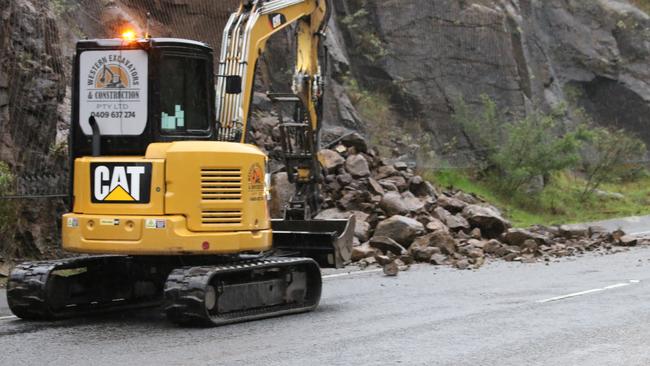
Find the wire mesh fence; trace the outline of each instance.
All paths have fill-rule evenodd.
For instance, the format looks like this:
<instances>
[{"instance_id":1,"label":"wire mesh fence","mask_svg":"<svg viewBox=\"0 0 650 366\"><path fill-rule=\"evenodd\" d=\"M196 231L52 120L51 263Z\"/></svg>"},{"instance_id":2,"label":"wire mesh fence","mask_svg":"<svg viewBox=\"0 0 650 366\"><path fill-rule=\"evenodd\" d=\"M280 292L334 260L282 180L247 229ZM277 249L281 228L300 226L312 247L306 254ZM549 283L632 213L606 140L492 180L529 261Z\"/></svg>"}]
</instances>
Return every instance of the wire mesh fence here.
<instances>
[{"instance_id":1,"label":"wire mesh fence","mask_svg":"<svg viewBox=\"0 0 650 366\"><path fill-rule=\"evenodd\" d=\"M220 49L221 33L229 16L240 4L240 0L126 0L114 1L92 0L31 0L32 8L17 0L0 3L0 9L9 15L1 31L8 53L1 55L0 86L0 161L4 161L7 169L0 172L0 200L58 199L67 197L69 187L67 152L67 131L71 114L70 91L74 43L80 38L115 38L127 27L136 30L142 37L145 32L155 37L185 38L205 42L216 50Z\"/></svg>"}]
</instances>

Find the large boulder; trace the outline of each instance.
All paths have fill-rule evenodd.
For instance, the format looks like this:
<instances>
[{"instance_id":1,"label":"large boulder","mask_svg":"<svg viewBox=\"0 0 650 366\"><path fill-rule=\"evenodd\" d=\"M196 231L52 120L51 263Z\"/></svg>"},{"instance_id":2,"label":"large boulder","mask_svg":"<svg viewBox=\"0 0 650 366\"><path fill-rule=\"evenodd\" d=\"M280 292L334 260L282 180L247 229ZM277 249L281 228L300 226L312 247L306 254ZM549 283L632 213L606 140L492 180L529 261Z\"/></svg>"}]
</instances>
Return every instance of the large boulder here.
<instances>
[{"instance_id":1,"label":"large boulder","mask_svg":"<svg viewBox=\"0 0 650 366\"><path fill-rule=\"evenodd\" d=\"M279 120L277 116L267 115L263 115L259 117L251 119L251 126L254 130L259 132L265 136L273 136L273 130L279 125Z\"/></svg>"},{"instance_id":2,"label":"large boulder","mask_svg":"<svg viewBox=\"0 0 650 366\"><path fill-rule=\"evenodd\" d=\"M430 234L429 238L430 246L436 247L440 249L444 254L451 255L457 251L457 245L456 240L452 237L450 233L445 231L437 231Z\"/></svg>"},{"instance_id":3,"label":"large boulder","mask_svg":"<svg viewBox=\"0 0 650 366\"><path fill-rule=\"evenodd\" d=\"M502 243L495 239L492 239L487 242L483 247L484 252L490 254L496 254L501 252L504 247Z\"/></svg>"},{"instance_id":4,"label":"large boulder","mask_svg":"<svg viewBox=\"0 0 650 366\"><path fill-rule=\"evenodd\" d=\"M322 149L318 154L318 158L321 164L325 170L329 173L335 173L346 161L340 154L335 151L328 149Z\"/></svg>"},{"instance_id":5,"label":"large boulder","mask_svg":"<svg viewBox=\"0 0 650 366\"><path fill-rule=\"evenodd\" d=\"M566 238L575 238L584 237L588 235L589 231L589 226L581 224L569 224L565 225L560 225L559 230L560 235Z\"/></svg>"},{"instance_id":6,"label":"large boulder","mask_svg":"<svg viewBox=\"0 0 650 366\"><path fill-rule=\"evenodd\" d=\"M354 262L356 262L366 258L373 257L377 254L377 250L369 245L369 243L365 243L359 246L353 247L352 251L351 260Z\"/></svg>"},{"instance_id":7,"label":"large boulder","mask_svg":"<svg viewBox=\"0 0 650 366\"><path fill-rule=\"evenodd\" d=\"M443 222L438 219L434 218L432 218L426 225L426 229L431 232L440 231L448 231L449 229Z\"/></svg>"},{"instance_id":8,"label":"large boulder","mask_svg":"<svg viewBox=\"0 0 650 366\"><path fill-rule=\"evenodd\" d=\"M447 258L445 255L439 254L435 254L431 256L429 262L433 265L440 266L438 265L443 265L447 262Z\"/></svg>"},{"instance_id":9,"label":"large boulder","mask_svg":"<svg viewBox=\"0 0 650 366\"><path fill-rule=\"evenodd\" d=\"M434 255L441 254L440 248L427 246L425 247L413 245L409 250L411 254L415 261L422 262L429 262Z\"/></svg>"},{"instance_id":10,"label":"large boulder","mask_svg":"<svg viewBox=\"0 0 650 366\"><path fill-rule=\"evenodd\" d=\"M462 212L464 208L469 204L459 199L443 195L439 197L438 196L437 205L445 209L453 214L456 214Z\"/></svg>"},{"instance_id":11,"label":"large boulder","mask_svg":"<svg viewBox=\"0 0 650 366\"><path fill-rule=\"evenodd\" d=\"M624 235L618 240L618 244L622 246L636 246L638 243L639 238L631 235Z\"/></svg>"},{"instance_id":12,"label":"large boulder","mask_svg":"<svg viewBox=\"0 0 650 366\"><path fill-rule=\"evenodd\" d=\"M351 147L355 149L359 153L364 153L368 152L368 145L366 139L358 133L354 132L345 136L341 139L341 143L345 146L349 148Z\"/></svg>"},{"instance_id":13,"label":"large boulder","mask_svg":"<svg viewBox=\"0 0 650 366\"><path fill-rule=\"evenodd\" d=\"M522 246L527 240L531 240L535 241L539 245L550 243L550 239L540 234L534 233L528 230L520 229L508 229L503 235L503 241L508 244L518 246Z\"/></svg>"},{"instance_id":14,"label":"large boulder","mask_svg":"<svg viewBox=\"0 0 650 366\"><path fill-rule=\"evenodd\" d=\"M369 193L366 191L349 188L343 189L343 196L339 199L338 204L339 207L346 211L362 210L370 197Z\"/></svg>"},{"instance_id":15,"label":"large boulder","mask_svg":"<svg viewBox=\"0 0 650 366\"><path fill-rule=\"evenodd\" d=\"M375 236L383 236L388 237L407 247L412 243L413 239L417 237L420 234L424 232L424 226L416 220L400 215L395 215L379 223L375 231Z\"/></svg>"},{"instance_id":16,"label":"large boulder","mask_svg":"<svg viewBox=\"0 0 650 366\"><path fill-rule=\"evenodd\" d=\"M397 175L398 176L393 176L379 180L379 182L382 186L388 190L392 190L389 188L391 185L395 187L401 192L405 191L407 189L408 185L406 180L404 177Z\"/></svg>"},{"instance_id":17,"label":"large boulder","mask_svg":"<svg viewBox=\"0 0 650 366\"><path fill-rule=\"evenodd\" d=\"M434 254L439 253L443 253L449 255L453 254L457 252L457 243L450 233L443 231L437 231L415 239L408 251L415 257L420 255L420 260L429 260L427 259L422 259L422 252L430 253L429 258ZM427 247L435 249L431 251L422 249Z\"/></svg>"},{"instance_id":18,"label":"large boulder","mask_svg":"<svg viewBox=\"0 0 650 366\"><path fill-rule=\"evenodd\" d=\"M375 236L369 240L369 246L376 249L381 251L384 253L392 253L398 256L406 254L407 252L406 248L405 248L390 237L382 236Z\"/></svg>"},{"instance_id":19,"label":"large boulder","mask_svg":"<svg viewBox=\"0 0 650 366\"><path fill-rule=\"evenodd\" d=\"M347 173L343 173L343 174L337 176L336 179L339 184L344 187L350 185L354 180L355 179L351 175Z\"/></svg>"},{"instance_id":20,"label":"large boulder","mask_svg":"<svg viewBox=\"0 0 650 366\"><path fill-rule=\"evenodd\" d=\"M459 214L454 215L445 209L441 207L437 207L434 211L434 215L441 221L445 223L448 228L453 231L466 231L470 229L470 225L468 221L463 217Z\"/></svg>"},{"instance_id":21,"label":"large boulder","mask_svg":"<svg viewBox=\"0 0 650 366\"><path fill-rule=\"evenodd\" d=\"M390 191L392 192L385 193L379 205L382 210L388 215L401 215L406 214L409 210L405 202L402 197L399 193L395 191Z\"/></svg>"},{"instance_id":22,"label":"large boulder","mask_svg":"<svg viewBox=\"0 0 650 366\"><path fill-rule=\"evenodd\" d=\"M460 200L466 203L467 204L477 204L480 202L479 201L474 195L466 193L462 191L457 191L453 196L453 198Z\"/></svg>"},{"instance_id":23,"label":"large boulder","mask_svg":"<svg viewBox=\"0 0 650 366\"><path fill-rule=\"evenodd\" d=\"M420 176L415 176L409 180L409 191L418 197L431 197L436 198L437 195L435 187L430 183L426 181Z\"/></svg>"},{"instance_id":24,"label":"large boulder","mask_svg":"<svg viewBox=\"0 0 650 366\"><path fill-rule=\"evenodd\" d=\"M368 183L373 193L375 193L379 195L384 195L385 193L385 191L381 185L375 179L371 178L369 178Z\"/></svg>"},{"instance_id":25,"label":"large boulder","mask_svg":"<svg viewBox=\"0 0 650 366\"><path fill-rule=\"evenodd\" d=\"M412 251L419 247L427 247L431 246L431 238L432 236L430 232L429 234L422 236L416 238L412 243L408 251Z\"/></svg>"},{"instance_id":26,"label":"large boulder","mask_svg":"<svg viewBox=\"0 0 650 366\"><path fill-rule=\"evenodd\" d=\"M463 210L463 215L469 222L472 226L480 228L483 235L490 239L499 237L505 231L512 226L510 222L502 217L500 213L495 208L477 205L468 205Z\"/></svg>"},{"instance_id":27,"label":"large boulder","mask_svg":"<svg viewBox=\"0 0 650 366\"><path fill-rule=\"evenodd\" d=\"M361 178L370 176L370 170L368 162L361 154L353 154L348 157L345 163L345 167L348 172L355 178Z\"/></svg>"},{"instance_id":28,"label":"large boulder","mask_svg":"<svg viewBox=\"0 0 650 366\"><path fill-rule=\"evenodd\" d=\"M416 212L422 210L425 206L424 202L423 202L418 198L413 195L414 194L408 191L407 191L401 194L401 196L404 204L409 212Z\"/></svg>"},{"instance_id":29,"label":"large boulder","mask_svg":"<svg viewBox=\"0 0 650 366\"><path fill-rule=\"evenodd\" d=\"M393 176L398 175L399 173L396 168L392 165L383 165L378 168L376 173L375 178L379 180Z\"/></svg>"}]
</instances>

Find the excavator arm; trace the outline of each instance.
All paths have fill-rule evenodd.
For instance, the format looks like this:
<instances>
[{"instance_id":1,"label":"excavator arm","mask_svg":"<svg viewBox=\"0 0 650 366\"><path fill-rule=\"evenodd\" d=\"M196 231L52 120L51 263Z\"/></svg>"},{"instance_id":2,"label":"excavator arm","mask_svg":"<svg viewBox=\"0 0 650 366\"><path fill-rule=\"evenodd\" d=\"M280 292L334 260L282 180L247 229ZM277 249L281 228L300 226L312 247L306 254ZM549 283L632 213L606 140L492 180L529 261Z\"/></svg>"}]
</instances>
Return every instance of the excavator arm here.
<instances>
[{"instance_id":1,"label":"excavator arm","mask_svg":"<svg viewBox=\"0 0 650 366\"><path fill-rule=\"evenodd\" d=\"M268 95L274 103L293 103L295 112L293 122L280 121L283 157L290 181L296 186L296 193L285 209L285 219L308 220L319 211L319 194L318 185L321 179L320 168L317 157L323 90L324 83L319 62L319 54L331 9L328 0L246 0L241 3L238 11L231 15L223 34L222 49L220 57L217 87L217 133L220 140L245 142L248 126L257 63L270 37L288 27L295 25L296 49L295 69L291 93Z\"/></svg>"},{"instance_id":2,"label":"excavator arm","mask_svg":"<svg viewBox=\"0 0 650 366\"><path fill-rule=\"evenodd\" d=\"M318 130L319 124L318 107L322 93L322 80L318 58L320 45L326 28L330 12L329 0L244 0L240 6L239 10L231 15L223 34L222 47L219 64L219 78L217 84L217 115L219 127L230 131L221 131L224 139L243 141L248 122L257 62L264 51L268 40L271 36L294 24L296 25L297 58L293 84L293 92L302 102L306 110L306 118L313 130ZM241 88L235 88L235 93L228 87L237 83L236 79L241 81Z\"/></svg>"}]
</instances>

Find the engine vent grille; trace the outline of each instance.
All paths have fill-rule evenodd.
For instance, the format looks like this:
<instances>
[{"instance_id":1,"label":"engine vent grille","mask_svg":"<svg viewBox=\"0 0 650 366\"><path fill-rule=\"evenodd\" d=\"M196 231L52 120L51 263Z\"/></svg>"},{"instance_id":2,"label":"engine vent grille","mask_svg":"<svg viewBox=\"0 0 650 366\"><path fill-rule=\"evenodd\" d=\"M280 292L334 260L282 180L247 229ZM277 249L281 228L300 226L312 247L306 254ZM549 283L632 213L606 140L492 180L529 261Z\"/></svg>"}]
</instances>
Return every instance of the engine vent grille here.
<instances>
[{"instance_id":1,"label":"engine vent grille","mask_svg":"<svg viewBox=\"0 0 650 366\"><path fill-rule=\"evenodd\" d=\"M241 169L201 169L201 192L202 200L209 201L224 201L241 200L242 196L242 176Z\"/></svg>"},{"instance_id":2,"label":"engine vent grille","mask_svg":"<svg viewBox=\"0 0 650 366\"><path fill-rule=\"evenodd\" d=\"M202 225L237 225L241 224L242 220L242 212L238 210L203 210L202 213Z\"/></svg>"}]
</instances>

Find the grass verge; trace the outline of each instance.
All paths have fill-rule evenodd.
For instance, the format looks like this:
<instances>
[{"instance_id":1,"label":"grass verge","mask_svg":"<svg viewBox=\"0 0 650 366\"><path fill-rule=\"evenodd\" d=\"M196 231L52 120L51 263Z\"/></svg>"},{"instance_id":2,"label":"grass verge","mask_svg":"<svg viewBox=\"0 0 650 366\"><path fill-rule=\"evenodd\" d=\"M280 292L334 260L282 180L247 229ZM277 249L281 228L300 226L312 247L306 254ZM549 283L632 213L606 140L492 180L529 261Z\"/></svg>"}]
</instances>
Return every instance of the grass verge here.
<instances>
[{"instance_id":1,"label":"grass verge","mask_svg":"<svg viewBox=\"0 0 650 366\"><path fill-rule=\"evenodd\" d=\"M488 181L473 179L468 173L457 170L444 170L435 172L427 172L423 174L425 178L442 187L458 189L475 194L501 209L515 227L527 227L535 224L548 225L554 225L595 221L613 218L650 214L650 177L645 177L629 182L613 184L605 184L600 188L604 191L621 193L623 198L604 197L596 195L592 195L582 198L582 190L585 182L579 177L566 173L558 174L553 177L552 183L546 186L543 191L536 195L516 194L507 195L496 191L493 184Z\"/></svg>"}]
</instances>

